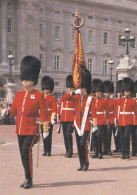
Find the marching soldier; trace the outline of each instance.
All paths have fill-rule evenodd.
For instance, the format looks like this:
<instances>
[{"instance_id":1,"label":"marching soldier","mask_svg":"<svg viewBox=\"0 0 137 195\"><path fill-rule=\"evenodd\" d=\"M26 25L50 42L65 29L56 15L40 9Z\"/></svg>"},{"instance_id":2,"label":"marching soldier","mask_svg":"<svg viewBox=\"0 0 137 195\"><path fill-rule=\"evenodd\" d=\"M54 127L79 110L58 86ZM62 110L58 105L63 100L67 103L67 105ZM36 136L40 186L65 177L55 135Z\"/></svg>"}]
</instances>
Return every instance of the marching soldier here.
<instances>
[{"instance_id":1,"label":"marching soldier","mask_svg":"<svg viewBox=\"0 0 137 195\"><path fill-rule=\"evenodd\" d=\"M46 108L44 97L43 93L38 92L34 87L37 84L40 70L41 66L41 64L40 60L33 56L26 56L22 59L21 64L21 79L24 89L24 90L17 92L15 96L14 100L10 108L10 117L16 116L16 133L17 135L20 152L21 158L25 173L25 182L20 186L25 189L30 188L32 185L32 175L33 177L32 168L32 147L33 147L37 132L38 132L39 125L36 122L38 116L39 118L39 110L40 112L40 117L43 122L43 134L47 135L48 129L48 116L45 108Z\"/></svg>"},{"instance_id":2,"label":"marching soldier","mask_svg":"<svg viewBox=\"0 0 137 195\"><path fill-rule=\"evenodd\" d=\"M137 152L137 120L135 116L135 114L134 112L133 119L133 126L131 131L132 145L132 156L136 156ZM136 108L137 106L137 79L134 84L134 89L136 104Z\"/></svg>"},{"instance_id":3,"label":"marching soldier","mask_svg":"<svg viewBox=\"0 0 137 195\"><path fill-rule=\"evenodd\" d=\"M96 97L95 100L95 105L97 120L97 130L95 132L95 155L91 158L97 158L101 159L103 158L102 147L102 142L104 133L104 129L106 125L108 125L109 116L108 109L107 101L104 99L102 97L104 90L104 84L102 80L98 79L94 79L93 86L94 84Z\"/></svg>"},{"instance_id":4,"label":"marching soldier","mask_svg":"<svg viewBox=\"0 0 137 195\"><path fill-rule=\"evenodd\" d=\"M106 142L104 144L106 149L103 151L107 151L109 155L110 154L111 155L112 154L111 149L111 143L112 133L113 131L114 140L115 142L115 135L114 120L114 106L115 104L114 99L111 98L111 96L114 92L114 86L112 81L107 80L105 81L104 82L104 93L106 101L107 101L109 114L109 126L106 127L106 134L104 134L104 139Z\"/></svg>"},{"instance_id":5,"label":"marching soldier","mask_svg":"<svg viewBox=\"0 0 137 195\"><path fill-rule=\"evenodd\" d=\"M53 125L54 125L56 121L57 107L57 102L55 97L51 94L54 88L54 81L51 77L47 76L44 76L41 81L41 87L44 93L44 97L46 102L48 112L49 122L50 123L49 134L45 139L43 136L43 139L44 153L41 155L46 156L51 156L52 142L52 137ZM43 133L43 126L41 129Z\"/></svg>"},{"instance_id":6,"label":"marching soldier","mask_svg":"<svg viewBox=\"0 0 137 195\"><path fill-rule=\"evenodd\" d=\"M75 117L74 122L76 138L78 152L80 164L80 168L76 170L81 171L85 171L87 170L89 166L88 153L88 142L90 134L91 123L90 122L90 111L91 113L91 117L94 125L97 125L95 124L96 118L94 100L94 98L92 102L92 98L93 97L89 96L91 89L91 75L89 71L87 69L86 71L82 73L82 78L81 89L76 90L67 94L65 94L64 99L66 99L66 100L73 96L73 97L75 101L74 103L75 107Z\"/></svg>"},{"instance_id":7,"label":"marching soldier","mask_svg":"<svg viewBox=\"0 0 137 195\"><path fill-rule=\"evenodd\" d=\"M66 151L65 157L71 158L73 154L73 139L72 134L74 129L72 125L73 125L74 121L75 111L74 99L71 95L69 98L70 99L65 100L63 96L62 96L58 109L57 119L59 123L59 119L61 122L63 130L63 134L65 147ZM73 79L72 75L68 75L66 78L66 88L68 89L68 93L69 93L75 89L73 83ZM60 115L61 112L61 117ZM59 118L60 116L60 119Z\"/></svg>"},{"instance_id":8,"label":"marching soldier","mask_svg":"<svg viewBox=\"0 0 137 195\"><path fill-rule=\"evenodd\" d=\"M119 119L118 123L120 132L121 142L122 159L129 159L130 157L129 153L130 143L130 132L132 128L133 122L133 113L135 113L135 117L137 118L137 110L136 103L135 99L131 98L131 92L133 92L134 88L134 84L133 80L127 77L122 80L122 89L124 93L124 97L121 98L120 107ZM117 118L115 118L115 123L117 123ZM117 111L116 112L117 114Z\"/></svg>"},{"instance_id":9,"label":"marching soldier","mask_svg":"<svg viewBox=\"0 0 137 195\"><path fill-rule=\"evenodd\" d=\"M116 86L116 90L117 98L115 99L114 114L115 116L116 114L116 118L119 120L120 105L121 99L123 96L124 95L122 91L122 85L121 87L122 83L122 80L118 80L120 81L117 81ZM115 137L116 149L112 152L121 152L121 144L120 133L118 123L118 122L117 120L116 133Z\"/></svg>"}]
</instances>

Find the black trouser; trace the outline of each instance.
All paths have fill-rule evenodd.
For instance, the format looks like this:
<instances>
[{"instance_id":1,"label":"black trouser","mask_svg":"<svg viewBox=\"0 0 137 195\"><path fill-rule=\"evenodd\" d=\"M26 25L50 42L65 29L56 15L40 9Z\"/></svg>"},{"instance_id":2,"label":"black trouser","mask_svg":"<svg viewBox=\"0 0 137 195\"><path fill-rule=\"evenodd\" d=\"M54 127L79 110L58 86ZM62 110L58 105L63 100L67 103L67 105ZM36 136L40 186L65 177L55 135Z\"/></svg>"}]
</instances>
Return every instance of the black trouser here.
<instances>
[{"instance_id":1,"label":"black trouser","mask_svg":"<svg viewBox=\"0 0 137 195\"><path fill-rule=\"evenodd\" d=\"M74 122L62 122L63 133L64 141L66 152L66 154L71 155L73 154L73 139L72 135L74 128L72 127L73 123Z\"/></svg>"},{"instance_id":2,"label":"black trouser","mask_svg":"<svg viewBox=\"0 0 137 195\"><path fill-rule=\"evenodd\" d=\"M44 139L43 140L44 153L45 153L49 152L47 153L51 154L52 144L52 139L53 125L50 123L49 135ZM43 134L43 125L41 128L42 136Z\"/></svg>"},{"instance_id":3,"label":"black trouser","mask_svg":"<svg viewBox=\"0 0 137 195\"><path fill-rule=\"evenodd\" d=\"M115 137L115 146L117 151L121 151L121 143L120 134L119 125L116 130L115 128L115 133L117 130L117 135Z\"/></svg>"},{"instance_id":4,"label":"black trouser","mask_svg":"<svg viewBox=\"0 0 137 195\"><path fill-rule=\"evenodd\" d=\"M132 154L135 155L136 155L137 151L137 125L133 125L131 131L132 145Z\"/></svg>"},{"instance_id":5,"label":"black trouser","mask_svg":"<svg viewBox=\"0 0 137 195\"><path fill-rule=\"evenodd\" d=\"M102 140L104 151L104 153L107 153L108 151L108 130L106 125L104 125L103 130Z\"/></svg>"},{"instance_id":6,"label":"black trouser","mask_svg":"<svg viewBox=\"0 0 137 195\"><path fill-rule=\"evenodd\" d=\"M79 136L76 129L75 128L75 132L77 145L78 152L80 164L82 167L85 163L88 164L89 164L88 155L88 143L89 139L90 131L84 131L83 135L81 136Z\"/></svg>"},{"instance_id":7,"label":"black trouser","mask_svg":"<svg viewBox=\"0 0 137 195\"><path fill-rule=\"evenodd\" d=\"M96 155L101 154L102 156L102 137L104 133L104 125L98 125L97 128L98 128L96 132L95 133L95 151Z\"/></svg>"},{"instance_id":8,"label":"black trouser","mask_svg":"<svg viewBox=\"0 0 137 195\"><path fill-rule=\"evenodd\" d=\"M33 147L36 136L37 135L29 135L25 136L20 135L16 136L18 137L18 141L20 152L22 163L24 168L25 174L26 179L28 179L32 178L32 147Z\"/></svg>"},{"instance_id":9,"label":"black trouser","mask_svg":"<svg viewBox=\"0 0 137 195\"><path fill-rule=\"evenodd\" d=\"M121 148L122 156L129 155L130 143L130 133L132 126L133 125L128 125L126 126L119 126L120 133L121 143Z\"/></svg>"}]
</instances>

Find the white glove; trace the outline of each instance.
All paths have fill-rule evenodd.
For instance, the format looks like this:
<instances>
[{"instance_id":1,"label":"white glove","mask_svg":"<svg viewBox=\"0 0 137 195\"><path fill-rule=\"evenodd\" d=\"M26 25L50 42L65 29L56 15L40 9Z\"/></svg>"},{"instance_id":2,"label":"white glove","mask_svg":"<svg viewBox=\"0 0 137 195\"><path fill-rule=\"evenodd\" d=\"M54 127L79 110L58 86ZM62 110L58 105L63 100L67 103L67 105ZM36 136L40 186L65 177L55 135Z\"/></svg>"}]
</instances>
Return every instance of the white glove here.
<instances>
[{"instance_id":1,"label":"white glove","mask_svg":"<svg viewBox=\"0 0 137 195\"><path fill-rule=\"evenodd\" d=\"M75 89L75 94L80 94L81 96L81 89L77 89L76 91Z\"/></svg>"},{"instance_id":2,"label":"white glove","mask_svg":"<svg viewBox=\"0 0 137 195\"><path fill-rule=\"evenodd\" d=\"M44 139L49 135L49 131L45 132L43 134L43 139Z\"/></svg>"},{"instance_id":3,"label":"white glove","mask_svg":"<svg viewBox=\"0 0 137 195\"><path fill-rule=\"evenodd\" d=\"M54 125L56 122L56 120L51 120L51 124Z\"/></svg>"}]
</instances>

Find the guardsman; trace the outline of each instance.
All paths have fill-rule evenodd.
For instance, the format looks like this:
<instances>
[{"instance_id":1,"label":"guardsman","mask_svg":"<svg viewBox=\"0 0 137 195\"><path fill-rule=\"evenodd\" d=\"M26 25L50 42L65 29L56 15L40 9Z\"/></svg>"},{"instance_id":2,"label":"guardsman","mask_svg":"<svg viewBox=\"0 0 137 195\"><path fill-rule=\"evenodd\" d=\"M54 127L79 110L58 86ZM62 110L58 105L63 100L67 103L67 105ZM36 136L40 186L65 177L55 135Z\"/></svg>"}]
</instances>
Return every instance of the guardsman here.
<instances>
[{"instance_id":1,"label":"guardsman","mask_svg":"<svg viewBox=\"0 0 137 195\"><path fill-rule=\"evenodd\" d=\"M45 104L44 97L43 93L37 91L34 87L37 84L40 70L41 66L41 63L39 59L33 56L26 56L22 59L21 64L21 75L20 75L24 90L17 92L15 96L14 100L10 108L10 117L16 116L16 132L18 140L19 147L21 158L25 173L25 182L20 186L25 189L30 188L32 185L32 149L38 130L39 126L40 125L36 123L37 121L37 117L40 117L40 118L43 122L43 127L44 129L43 134L47 135L48 129L48 117ZM39 115L40 112L40 116Z\"/></svg>"},{"instance_id":2,"label":"guardsman","mask_svg":"<svg viewBox=\"0 0 137 195\"><path fill-rule=\"evenodd\" d=\"M64 141L66 152L65 157L71 158L73 154L73 138L72 136L74 128L73 127L75 112L74 98L71 96L70 95L69 99L65 100L63 96L62 96L58 109L57 119L59 123L59 119L61 121L63 132ZM66 78L66 88L68 89L68 93L69 93L75 89L74 85L73 84L73 79L72 75L68 75Z\"/></svg>"},{"instance_id":3,"label":"guardsman","mask_svg":"<svg viewBox=\"0 0 137 195\"><path fill-rule=\"evenodd\" d=\"M121 142L122 159L129 159L130 157L129 153L130 143L130 134L133 124L133 115L135 112L135 116L137 119L137 112L136 103L135 99L131 98L131 92L133 92L134 88L134 83L132 79L128 77L127 77L122 80L122 89L124 93L124 95L121 99L120 104L120 108L119 119L118 123L120 132ZM115 122L117 125L117 119L115 115ZM116 112L117 114L117 111Z\"/></svg>"},{"instance_id":4,"label":"guardsman","mask_svg":"<svg viewBox=\"0 0 137 195\"><path fill-rule=\"evenodd\" d=\"M94 79L93 82L93 83L95 90L96 97L95 100L95 105L97 120L97 130L95 132L95 155L91 158L97 158L101 159L103 158L102 147L102 142L104 133L104 129L106 125L108 125L109 120L108 105L106 100L102 98L102 97L104 90L104 84L102 80L98 79Z\"/></svg>"},{"instance_id":5,"label":"guardsman","mask_svg":"<svg viewBox=\"0 0 137 195\"><path fill-rule=\"evenodd\" d=\"M90 111L91 113L91 118L93 122L94 125L96 125L96 117L95 108L94 99L90 96L89 95L91 91L91 75L89 71L88 70L84 70L86 71L82 73L82 76L81 89L76 90L67 94L65 94L64 99L68 100L70 96L74 96L73 97L75 101L74 103L75 107L75 116L74 123L76 138L78 152L80 164L80 168L76 169L79 171L85 171L87 170L89 166L88 151L88 144L90 133L91 126L90 119Z\"/></svg>"},{"instance_id":6,"label":"guardsman","mask_svg":"<svg viewBox=\"0 0 137 195\"><path fill-rule=\"evenodd\" d=\"M117 98L115 99L114 114L116 116L115 119L116 117L119 121L120 104L121 100L121 99L123 96L124 95L122 91L122 85L121 87L122 83L122 80L118 80L116 84L116 90ZM118 122L117 120L116 131L115 137L116 149L112 152L121 152L121 146L120 133L118 123Z\"/></svg>"},{"instance_id":7,"label":"guardsman","mask_svg":"<svg viewBox=\"0 0 137 195\"><path fill-rule=\"evenodd\" d=\"M46 102L48 113L50 126L49 130L49 134L45 139L43 136L43 139L44 153L41 155L46 156L51 156L52 142L52 136L53 126L56 122L57 108L57 103L56 99L52 94L52 92L54 88L54 81L51 77L47 76L44 76L41 81L41 87L43 91L45 100ZM41 129L43 133L43 126Z\"/></svg>"},{"instance_id":8,"label":"guardsman","mask_svg":"<svg viewBox=\"0 0 137 195\"><path fill-rule=\"evenodd\" d=\"M114 109L115 103L114 99L111 98L112 94L113 96L114 90L114 86L112 81L107 80L105 81L104 82L104 95L108 105L109 117L109 124L106 128L106 134L104 134L104 138L106 135L106 143L103 144L106 144L106 150L110 156L112 154L111 149L111 143L112 133L113 131L114 140L115 142L115 130L116 132L114 125ZM116 146L116 143L115 144Z\"/></svg>"},{"instance_id":9,"label":"guardsman","mask_svg":"<svg viewBox=\"0 0 137 195\"><path fill-rule=\"evenodd\" d=\"M132 156L136 156L137 152L137 120L135 116L135 114L134 112L133 119L133 126L131 131L132 145ZM136 104L136 108L137 106L137 79L134 84L134 89Z\"/></svg>"}]
</instances>

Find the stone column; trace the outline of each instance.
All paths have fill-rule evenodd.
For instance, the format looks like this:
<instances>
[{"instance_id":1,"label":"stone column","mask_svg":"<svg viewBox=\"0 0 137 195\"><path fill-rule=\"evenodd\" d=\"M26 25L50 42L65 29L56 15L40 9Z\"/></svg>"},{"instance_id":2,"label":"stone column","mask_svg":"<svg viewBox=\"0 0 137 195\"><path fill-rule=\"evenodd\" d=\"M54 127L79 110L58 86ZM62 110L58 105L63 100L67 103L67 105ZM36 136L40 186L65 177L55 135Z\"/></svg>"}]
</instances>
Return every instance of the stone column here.
<instances>
[{"instance_id":1,"label":"stone column","mask_svg":"<svg viewBox=\"0 0 137 195\"><path fill-rule=\"evenodd\" d=\"M8 65L7 58L8 54L7 43L7 0L2 0L1 3L1 9L2 21L1 21L2 41L1 45L2 49L2 55L1 53L2 57L2 60L1 65Z\"/></svg>"}]
</instances>

